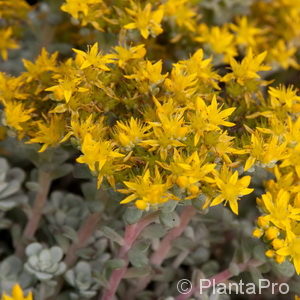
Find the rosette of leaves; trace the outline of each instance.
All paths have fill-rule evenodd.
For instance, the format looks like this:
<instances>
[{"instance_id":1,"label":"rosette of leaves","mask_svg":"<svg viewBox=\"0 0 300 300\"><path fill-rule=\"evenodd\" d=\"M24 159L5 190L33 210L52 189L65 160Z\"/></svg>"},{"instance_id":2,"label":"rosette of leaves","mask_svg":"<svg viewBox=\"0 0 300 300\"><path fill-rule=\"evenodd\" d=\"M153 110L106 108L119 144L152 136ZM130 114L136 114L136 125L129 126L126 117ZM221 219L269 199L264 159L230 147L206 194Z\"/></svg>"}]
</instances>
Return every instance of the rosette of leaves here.
<instances>
[{"instance_id":1,"label":"rosette of leaves","mask_svg":"<svg viewBox=\"0 0 300 300\"><path fill-rule=\"evenodd\" d=\"M47 281L52 279L64 273L66 269L66 266L64 262L62 262L63 255L63 251L60 247L56 246L49 248L49 249L44 247L39 243L33 243L26 247L26 255L28 256L28 260L25 264L25 268L28 272L32 274L41 281Z\"/></svg>"},{"instance_id":2,"label":"rosette of leaves","mask_svg":"<svg viewBox=\"0 0 300 300\"><path fill-rule=\"evenodd\" d=\"M90 299L96 295L99 288L99 278L97 278L95 273L92 271L92 267L89 263L84 261L79 261L75 267L69 270L65 274L65 278L68 283L75 289L75 294L74 292L70 295L72 299Z\"/></svg>"},{"instance_id":3,"label":"rosette of leaves","mask_svg":"<svg viewBox=\"0 0 300 300\"><path fill-rule=\"evenodd\" d=\"M11 289L11 288L16 282L20 284L22 287L26 288L31 286L34 282L34 278L24 270L24 265L23 263L18 257L14 256L9 256L2 261L0 265L0 295L6 292L8 293Z\"/></svg>"},{"instance_id":4,"label":"rosette of leaves","mask_svg":"<svg viewBox=\"0 0 300 300\"><path fill-rule=\"evenodd\" d=\"M22 184L25 178L25 172L19 168L10 168L10 167L6 159L0 157L0 211L6 211L11 209L27 201L27 197L22 193L21 188Z\"/></svg>"},{"instance_id":5,"label":"rosette of leaves","mask_svg":"<svg viewBox=\"0 0 300 300\"><path fill-rule=\"evenodd\" d=\"M77 237L77 233L76 233L82 222L87 216L89 212L86 204L80 196L71 193L67 193L60 191L54 191L51 195L44 212L45 217L49 226L48 227L51 232L51 234L63 249L64 248L68 247L69 240L72 240Z\"/></svg>"}]
</instances>

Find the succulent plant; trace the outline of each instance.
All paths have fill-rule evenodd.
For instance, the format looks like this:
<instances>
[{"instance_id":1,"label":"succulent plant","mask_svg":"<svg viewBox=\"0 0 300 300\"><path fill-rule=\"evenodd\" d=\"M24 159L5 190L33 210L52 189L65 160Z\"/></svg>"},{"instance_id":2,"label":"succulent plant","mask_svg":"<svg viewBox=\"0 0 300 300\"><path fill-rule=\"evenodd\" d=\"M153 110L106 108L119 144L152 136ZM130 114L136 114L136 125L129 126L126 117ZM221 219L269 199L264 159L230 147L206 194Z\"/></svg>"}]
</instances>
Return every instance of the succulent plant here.
<instances>
[{"instance_id":1,"label":"succulent plant","mask_svg":"<svg viewBox=\"0 0 300 300\"><path fill-rule=\"evenodd\" d=\"M23 262L18 257L14 256L9 256L2 261L0 265L0 295L1 293L10 291L13 285L18 282L20 284L24 287L26 288L30 286L34 282L34 278L24 270L23 266Z\"/></svg>"},{"instance_id":2,"label":"succulent plant","mask_svg":"<svg viewBox=\"0 0 300 300\"><path fill-rule=\"evenodd\" d=\"M76 232L89 212L86 204L80 196L71 193L67 193L60 191L54 191L51 195L46 207L44 211L45 218L47 223L47 228L49 232L49 238L51 237L55 239L55 240L62 249L66 250L70 246L70 242L77 238Z\"/></svg>"},{"instance_id":3,"label":"succulent plant","mask_svg":"<svg viewBox=\"0 0 300 300\"><path fill-rule=\"evenodd\" d=\"M5 211L9 210L13 208L22 203L26 202L27 198L20 190L25 177L25 173L19 168L10 168L10 167L6 159L0 157L0 210Z\"/></svg>"},{"instance_id":4,"label":"succulent plant","mask_svg":"<svg viewBox=\"0 0 300 300\"><path fill-rule=\"evenodd\" d=\"M92 267L89 263L84 261L79 261L75 267L69 270L65 273L65 277L67 281L71 286L75 288L76 292L71 294L72 299L89 299L94 296L95 296L99 288L99 280L92 271Z\"/></svg>"},{"instance_id":5,"label":"succulent plant","mask_svg":"<svg viewBox=\"0 0 300 300\"><path fill-rule=\"evenodd\" d=\"M61 232L61 229L65 227L70 227L74 229L78 229L81 222L87 215L88 211L85 203L81 197L77 195L71 193L67 193L60 191L56 191L51 194L48 204L45 209L45 215L47 220L53 228Z\"/></svg>"},{"instance_id":6,"label":"succulent plant","mask_svg":"<svg viewBox=\"0 0 300 300\"><path fill-rule=\"evenodd\" d=\"M63 257L63 250L59 247L55 246L48 249L44 247L39 243L33 243L26 247L26 254L28 258L27 262L25 263L25 267L28 272L34 275L41 281L51 280L55 277L64 273L66 269L66 265L61 261Z\"/></svg>"}]
</instances>

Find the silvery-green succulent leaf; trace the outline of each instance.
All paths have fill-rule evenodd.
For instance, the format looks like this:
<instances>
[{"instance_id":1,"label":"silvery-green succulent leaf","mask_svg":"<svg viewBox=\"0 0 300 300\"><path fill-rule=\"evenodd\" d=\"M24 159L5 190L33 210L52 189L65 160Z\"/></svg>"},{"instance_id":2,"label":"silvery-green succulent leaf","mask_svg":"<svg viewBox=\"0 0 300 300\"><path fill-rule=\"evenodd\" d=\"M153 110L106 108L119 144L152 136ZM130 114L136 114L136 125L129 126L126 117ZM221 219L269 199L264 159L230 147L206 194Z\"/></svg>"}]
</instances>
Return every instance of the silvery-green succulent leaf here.
<instances>
[{"instance_id":1,"label":"silvery-green succulent leaf","mask_svg":"<svg viewBox=\"0 0 300 300\"><path fill-rule=\"evenodd\" d=\"M0 211L0 229L4 229L11 228L11 227L13 223L13 221L5 217L5 215L4 211Z\"/></svg>"},{"instance_id":2,"label":"silvery-green succulent leaf","mask_svg":"<svg viewBox=\"0 0 300 300\"><path fill-rule=\"evenodd\" d=\"M10 291L12 286L17 282L22 286L25 287L29 287L32 283L33 285L34 281L33 277L24 270L22 260L15 256L8 256L7 258L3 260L0 264L0 295L4 292L8 292Z\"/></svg>"},{"instance_id":3,"label":"silvery-green succulent leaf","mask_svg":"<svg viewBox=\"0 0 300 300\"><path fill-rule=\"evenodd\" d=\"M36 192L38 191L40 187L38 183L34 181L27 181L25 185L27 189L31 191Z\"/></svg>"},{"instance_id":4,"label":"silvery-green succulent leaf","mask_svg":"<svg viewBox=\"0 0 300 300\"><path fill-rule=\"evenodd\" d=\"M169 228L171 228L175 227L179 225L180 221L178 214L175 212L161 212L159 218L162 224Z\"/></svg>"},{"instance_id":5,"label":"silvery-green succulent leaf","mask_svg":"<svg viewBox=\"0 0 300 300\"><path fill-rule=\"evenodd\" d=\"M50 251L51 257L53 261L58 262L62 260L63 256L63 252L61 248L59 247L53 247L48 251Z\"/></svg>"},{"instance_id":6,"label":"silvery-green succulent leaf","mask_svg":"<svg viewBox=\"0 0 300 300\"><path fill-rule=\"evenodd\" d=\"M56 191L52 193L44 211L47 221L50 224L49 229L61 234L63 234L62 227L65 226L74 230L77 230L82 222L88 214L89 212L86 204L80 196L71 193L67 193L59 191Z\"/></svg>"},{"instance_id":7,"label":"silvery-green succulent leaf","mask_svg":"<svg viewBox=\"0 0 300 300\"><path fill-rule=\"evenodd\" d=\"M20 193L9 197L3 200L0 200L0 210L6 211L11 209L19 205L24 204L27 202L28 198L26 195Z\"/></svg>"},{"instance_id":8,"label":"silvery-green succulent leaf","mask_svg":"<svg viewBox=\"0 0 300 300\"><path fill-rule=\"evenodd\" d=\"M0 195L0 199L4 199L10 196L15 193L20 189L21 184L22 183L16 180L12 180L11 182L10 180L10 184L8 184L6 188L2 190L1 194Z\"/></svg>"},{"instance_id":9,"label":"silvery-green succulent leaf","mask_svg":"<svg viewBox=\"0 0 300 300\"><path fill-rule=\"evenodd\" d=\"M0 158L0 210L7 211L17 206L26 202L28 197L22 193L21 188L23 182L25 177L24 171L18 168L9 168L9 164L4 158Z\"/></svg>"},{"instance_id":10,"label":"silvery-green succulent leaf","mask_svg":"<svg viewBox=\"0 0 300 300\"><path fill-rule=\"evenodd\" d=\"M72 227L66 226L61 227L63 228L63 235L72 241L76 240L77 238L77 234L76 229L75 231Z\"/></svg>"},{"instance_id":11,"label":"silvery-green succulent leaf","mask_svg":"<svg viewBox=\"0 0 300 300\"><path fill-rule=\"evenodd\" d=\"M3 158L0 158L0 179L2 182L5 178L6 174L9 169L9 166L7 160Z\"/></svg>"},{"instance_id":12,"label":"silvery-green succulent leaf","mask_svg":"<svg viewBox=\"0 0 300 300\"><path fill-rule=\"evenodd\" d=\"M42 281L49 280L64 273L66 269L65 263L61 261L63 257L63 250L57 246L55 246L49 249L44 247L38 243L33 243L26 247L26 253L28 257L26 264L25 262L25 267L28 272L36 276L36 278Z\"/></svg>"},{"instance_id":13,"label":"silvery-green succulent leaf","mask_svg":"<svg viewBox=\"0 0 300 300\"><path fill-rule=\"evenodd\" d=\"M6 182L0 182L0 193L5 190L8 185L8 183Z\"/></svg>"},{"instance_id":14,"label":"silvery-green succulent leaf","mask_svg":"<svg viewBox=\"0 0 300 300\"><path fill-rule=\"evenodd\" d=\"M124 277L125 278L140 278L142 276L146 276L151 274L151 267L148 265L141 267L133 267L128 269Z\"/></svg>"},{"instance_id":15,"label":"silvery-green succulent leaf","mask_svg":"<svg viewBox=\"0 0 300 300\"><path fill-rule=\"evenodd\" d=\"M124 221L128 224L133 224L135 223L142 217L143 213L143 212L135 207L127 207L123 216Z\"/></svg>"},{"instance_id":16,"label":"silvery-green succulent leaf","mask_svg":"<svg viewBox=\"0 0 300 300\"><path fill-rule=\"evenodd\" d=\"M53 179L57 179L61 177L63 177L70 173L73 169L73 165L65 163L66 164L62 164L62 165L57 167L52 173L51 171L51 175Z\"/></svg>"},{"instance_id":17,"label":"silvery-green succulent leaf","mask_svg":"<svg viewBox=\"0 0 300 300\"><path fill-rule=\"evenodd\" d=\"M43 248L41 244L37 243L31 243L31 244L27 246L25 251L27 256L32 256L40 252Z\"/></svg>"},{"instance_id":18,"label":"silvery-green succulent leaf","mask_svg":"<svg viewBox=\"0 0 300 300\"><path fill-rule=\"evenodd\" d=\"M22 169L18 168L12 168L12 170L11 168L7 174L7 179L10 180L15 180L19 182L23 182L25 178L25 173Z\"/></svg>"},{"instance_id":19,"label":"silvery-green succulent leaf","mask_svg":"<svg viewBox=\"0 0 300 300\"><path fill-rule=\"evenodd\" d=\"M68 283L74 288L77 294L87 299L91 298L91 297L95 296L99 288L99 279L92 274L92 269L91 265L87 262L83 261L81 261L77 263L75 267L69 270L65 273L65 278Z\"/></svg>"},{"instance_id":20,"label":"silvery-green succulent leaf","mask_svg":"<svg viewBox=\"0 0 300 300\"><path fill-rule=\"evenodd\" d=\"M122 236L119 235L116 231L111 228L107 226L104 226L102 229L102 231L106 237L115 242L119 244L119 245L123 245L124 241L122 237Z\"/></svg>"},{"instance_id":21,"label":"silvery-green succulent leaf","mask_svg":"<svg viewBox=\"0 0 300 300\"><path fill-rule=\"evenodd\" d=\"M143 231L143 236L146 238L160 238L166 234L166 230L163 225L159 224L153 224L149 226Z\"/></svg>"},{"instance_id":22,"label":"silvery-green succulent leaf","mask_svg":"<svg viewBox=\"0 0 300 300\"><path fill-rule=\"evenodd\" d=\"M279 277L281 276L285 278L291 278L295 273L295 269L292 264L288 261L287 260L281 264L277 264L273 262L272 265L275 272Z\"/></svg>"}]
</instances>

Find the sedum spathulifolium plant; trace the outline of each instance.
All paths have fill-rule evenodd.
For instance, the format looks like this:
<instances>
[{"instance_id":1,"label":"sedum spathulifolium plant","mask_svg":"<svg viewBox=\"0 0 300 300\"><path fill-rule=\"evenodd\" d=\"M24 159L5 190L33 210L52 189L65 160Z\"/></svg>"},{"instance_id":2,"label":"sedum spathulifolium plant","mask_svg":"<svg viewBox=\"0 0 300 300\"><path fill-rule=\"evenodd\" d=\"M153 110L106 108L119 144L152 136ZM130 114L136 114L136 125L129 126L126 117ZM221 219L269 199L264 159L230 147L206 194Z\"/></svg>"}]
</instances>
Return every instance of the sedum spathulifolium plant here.
<instances>
[{"instance_id":1,"label":"sedum spathulifolium plant","mask_svg":"<svg viewBox=\"0 0 300 300\"><path fill-rule=\"evenodd\" d=\"M292 294L299 294L300 254L300 114L299 74L300 2L294 0L204 1L173 0L129 1L88 0L42 1L31 7L24 0L12 1L0 0L1 35L0 50L6 72L0 72L1 125L0 196L1 223L4 230L3 267L8 278L0 277L3 299L32 299L32 295L24 296L29 288L36 299L116 299L174 299L181 300L199 296L196 289L179 296L175 285L181 278L190 278L197 288L200 279L215 276L224 281L241 274L256 283L265 276L277 282L288 281ZM18 273L6 267L9 261L18 265ZM207 290L204 299L215 299ZM18 73L12 65L23 66ZM24 274L31 280L23 281Z\"/></svg>"}]
</instances>

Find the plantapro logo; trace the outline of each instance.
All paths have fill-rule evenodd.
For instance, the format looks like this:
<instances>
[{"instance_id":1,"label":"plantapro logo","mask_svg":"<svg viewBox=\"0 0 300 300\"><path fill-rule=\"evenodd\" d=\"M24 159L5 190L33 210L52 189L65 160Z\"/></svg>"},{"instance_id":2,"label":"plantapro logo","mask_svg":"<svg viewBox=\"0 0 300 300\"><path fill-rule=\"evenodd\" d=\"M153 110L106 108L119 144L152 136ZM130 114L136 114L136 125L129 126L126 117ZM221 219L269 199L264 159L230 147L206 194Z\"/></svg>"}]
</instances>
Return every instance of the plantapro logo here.
<instances>
[{"instance_id":1,"label":"plantapro logo","mask_svg":"<svg viewBox=\"0 0 300 300\"><path fill-rule=\"evenodd\" d=\"M205 279L201 279L200 282L199 289L200 295L204 293L207 289L212 288L212 294L229 294L227 295L235 294L248 295L259 294L259 295L263 293L263 290L270 290L272 295L277 293L282 294L289 294L289 285L286 283L274 283L267 279L259 279L258 284L252 283L244 283L242 279L238 282L218 283L214 280Z\"/></svg>"}]
</instances>

